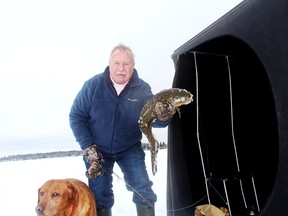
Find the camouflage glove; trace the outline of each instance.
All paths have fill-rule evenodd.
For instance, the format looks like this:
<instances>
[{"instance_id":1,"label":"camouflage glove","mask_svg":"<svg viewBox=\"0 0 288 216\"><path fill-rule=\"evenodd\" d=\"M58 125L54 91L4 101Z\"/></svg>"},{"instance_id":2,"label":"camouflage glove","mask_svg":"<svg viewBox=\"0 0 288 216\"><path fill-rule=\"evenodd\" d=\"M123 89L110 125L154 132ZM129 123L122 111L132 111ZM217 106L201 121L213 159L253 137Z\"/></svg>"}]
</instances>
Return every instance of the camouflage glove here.
<instances>
[{"instance_id":1,"label":"camouflage glove","mask_svg":"<svg viewBox=\"0 0 288 216\"><path fill-rule=\"evenodd\" d=\"M104 164L103 156L102 156L101 152L99 152L96 145L95 144L86 148L83 152L84 155L86 160L90 165L90 166L86 172L85 174L88 179L92 179L103 175L104 173L102 169L102 165Z\"/></svg>"},{"instance_id":2,"label":"camouflage glove","mask_svg":"<svg viewBox=\"0 0 288 216\"><path fill-rule=\"evenodd\" d=\"M172 104L166 104L161 102L157 102L155 105L155 110L157 119L159 119L161 121L165 121L173 117L173 116L176 112L176 108L171 105Z\"/></svg>"}]
</instances>

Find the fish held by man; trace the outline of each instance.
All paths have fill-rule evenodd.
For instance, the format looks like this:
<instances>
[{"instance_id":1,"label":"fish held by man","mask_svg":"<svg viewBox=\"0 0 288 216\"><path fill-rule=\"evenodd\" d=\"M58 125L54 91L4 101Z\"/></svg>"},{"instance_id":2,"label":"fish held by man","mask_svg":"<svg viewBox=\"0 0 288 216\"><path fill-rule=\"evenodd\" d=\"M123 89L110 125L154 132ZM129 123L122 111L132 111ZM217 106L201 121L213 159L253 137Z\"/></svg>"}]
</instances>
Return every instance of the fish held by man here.
<instances>
[{"instance_id":1,"label":"fish held by man","mask_svg":"<svg viewBox=\"0 0 288 216\"><path fill-rule=\"evenodd\" d=\"M160 105L166 107L168 111L174 109L178 112L180 119L181 117L180 109L179 107L183 105L187 105L193 101L193 95L188 91L184 89L178 88L170 88L172 89L163 90L156 94L150 99L146 103L143 107L140 113L139 122L140 129L147 138L150 145L151 156L152 170L154 176L157 171L157 155L159 147L159 144L152 132L152 124L157 118L156 107Z\"/></svg>"}]
</instances>

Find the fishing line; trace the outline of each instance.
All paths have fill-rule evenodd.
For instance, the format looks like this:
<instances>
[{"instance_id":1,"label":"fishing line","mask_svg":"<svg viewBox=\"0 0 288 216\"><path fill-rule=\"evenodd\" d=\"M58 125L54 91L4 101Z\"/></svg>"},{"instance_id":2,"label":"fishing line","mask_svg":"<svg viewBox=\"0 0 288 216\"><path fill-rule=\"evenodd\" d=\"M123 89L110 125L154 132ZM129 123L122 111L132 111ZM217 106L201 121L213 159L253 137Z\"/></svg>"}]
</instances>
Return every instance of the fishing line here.
<instances>
[{"instance_id":1,"label":"fishing line","mask_svg":"<svg viewBox=\"0 0 288 216\"><path fill-rule=\"evenodd\" d=\"M195 206L203 200L207 198L207 193L205 196L196 202L193 203L187 206L180 208L178 208L167 210L167 212L175 212L184 210Z\"/></svg>"},{"instance_id":2,"label":"fishing line","mask_svg":"<svg viewBox=\"0 0 288 216\"><path fill-rule=\"evenodd\" d=\"M119 179L123 182L135 193L140 197L144 200L143 201L147 203L150 207L154 208L154 205L139 192L135 189L122 178L114 172L114 171L107 167L102 167L104 168L108 170L109 170L110 173L113 174Z\"/></svg>"}]
</instances>

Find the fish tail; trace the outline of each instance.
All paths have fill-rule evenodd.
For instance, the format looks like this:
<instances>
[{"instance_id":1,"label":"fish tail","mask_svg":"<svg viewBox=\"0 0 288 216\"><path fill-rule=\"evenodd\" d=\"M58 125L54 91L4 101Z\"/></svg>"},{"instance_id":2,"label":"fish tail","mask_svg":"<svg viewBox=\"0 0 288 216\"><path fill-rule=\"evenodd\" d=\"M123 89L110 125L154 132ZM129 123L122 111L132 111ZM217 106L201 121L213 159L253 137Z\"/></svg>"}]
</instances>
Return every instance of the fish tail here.
<instances>
[{"instance_id":1,"label":"fish tail","mask_svg":"<svg viewBox=\"0 0 288 216\"><path fill-rule=\"evenodd\" d=\"M153 142L151 139L151 159L152 171L153 175L155 175L157 171L157 157L159 146L159 144L157 140L155 139L153 139Z\"/></svg>"}]
</instances>

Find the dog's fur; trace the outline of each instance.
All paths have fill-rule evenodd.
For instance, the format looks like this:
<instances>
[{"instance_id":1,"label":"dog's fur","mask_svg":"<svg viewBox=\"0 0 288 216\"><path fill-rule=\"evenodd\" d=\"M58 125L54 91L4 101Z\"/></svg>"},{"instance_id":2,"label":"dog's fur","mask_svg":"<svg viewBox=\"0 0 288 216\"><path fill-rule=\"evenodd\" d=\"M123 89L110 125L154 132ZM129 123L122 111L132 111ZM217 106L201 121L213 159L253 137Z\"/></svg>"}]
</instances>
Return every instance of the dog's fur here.
<instances>
[{"instance_id":1,"label":"dog's fur","mask_svg":"<svg viewBox=\"0 0 288 216\"><path fill-rule=\"evenodd\" d=\"M224 207L217 208L216 206L209 204L204 204L206 205L202 205L196 206L194 213L194 216L230 216L229 211Z\"/></svg>"},{"instance_id":2,"label":"dog's fur","mask_svg":"<svg viewBox=\"0 0 288 216\"><path fill-rule=\"evenodd\" d=\"M86 216L97 216L96 207L96 202L93 193L85 183L79 180L75 179L51 179L44 183L38 190L38 203L35 209L38 216Z\"/></svg>"}]
</instances>

